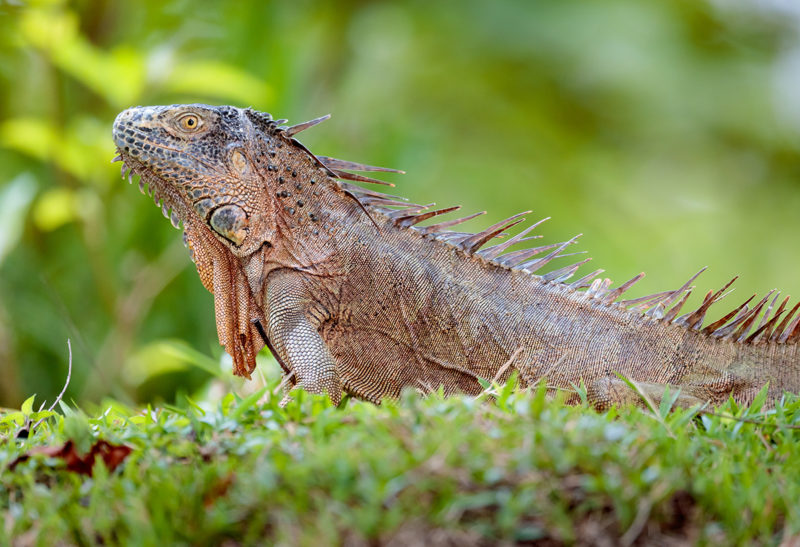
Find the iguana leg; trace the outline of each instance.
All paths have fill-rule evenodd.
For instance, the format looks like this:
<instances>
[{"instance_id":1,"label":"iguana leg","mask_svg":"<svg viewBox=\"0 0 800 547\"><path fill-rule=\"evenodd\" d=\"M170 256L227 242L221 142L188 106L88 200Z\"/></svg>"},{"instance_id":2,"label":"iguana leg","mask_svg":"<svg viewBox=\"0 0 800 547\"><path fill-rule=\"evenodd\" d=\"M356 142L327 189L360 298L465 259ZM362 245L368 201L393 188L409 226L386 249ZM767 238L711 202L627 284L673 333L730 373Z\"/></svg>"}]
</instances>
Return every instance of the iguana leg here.
<instances>
[{"instance_id":1,"label":"iguana leg","mask_svg":"<svg viewBox=\"0 0 800 547\"><path fill-rule=\"evenodd\" d=\"M294 373L296 380L303 388L312 393L327 393L333 403L338 405L341 399L342 390L334 359L318 331L319 323L318 314L311 313L314 302L310 296L307 285L297 272L289 271L279 271L271 273L267 281L264 296L267 325L266 333L277 359L290 371Z\"/></svg>"},{"instance_id":2,"label":"iguana leg","mask_svg":"<svg viewBox=\"0 0 800 547\"><path fill-rule=\"evenodd\" d=\"M604 411L615 405L635 404L641 406L646 406L641 395L629 387L627 383L616 377L601 377L587 384L587 400L599 411ZM665 392L666 384L647 382L636 382L637 387L658 407ZM702 399L691 394L691 388L670 387L670 392L680 391L675 403L676 406L686 408L704 403L707 399Z\"/></svg>"}]
</instances>

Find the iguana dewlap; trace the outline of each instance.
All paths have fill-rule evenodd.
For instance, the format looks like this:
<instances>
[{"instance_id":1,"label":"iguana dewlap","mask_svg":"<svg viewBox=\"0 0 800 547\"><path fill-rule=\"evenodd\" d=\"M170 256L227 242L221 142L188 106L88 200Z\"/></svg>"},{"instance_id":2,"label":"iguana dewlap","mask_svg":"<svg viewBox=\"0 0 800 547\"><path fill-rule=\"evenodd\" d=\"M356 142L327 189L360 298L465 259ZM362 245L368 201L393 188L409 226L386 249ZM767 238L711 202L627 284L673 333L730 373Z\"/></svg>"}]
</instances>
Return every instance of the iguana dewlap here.
<instances>
[{"instance_id":1,"label":"iguana dewlap","mask_svg":"<svg viewBox=\"0 0 800 547\"><path fill-rule=\"evenodd\" d=\"M800 393L800 315L773 291L757 302L751 299L712 324L703 326L704 315L729 286L708 294L699 308L679 315L697 274L677 289L630 300L620 298L643 273L614 289L598 270L572 282L580 262L553 270L551 264L575 239L559 244L523 248L536 224L489 247L491 240L524 220L519 214L475 234L449 230L470 217L424 225L426 220L458 208L435 210L342 181L379 182L350 172L386 170L314 155L292 136L326 118L286 128L266 113L226 106L178 105L131 108L118 115L112 131L124 169L140 176L140 190L148 186L157 204L176 227L183 223L184 236L204 287L213 293L219 339L234 359L234 373L248 377L255 366L255 356L265 342L292 380L312 392L326 392L337 403L343 391L374 402L399 395L404 386L476 394L481 388L478 379L505 379L515 370L526 386L544 378L550 386L569 389L583 381L599 407L635 397L617 375L628 377L657 398L667 385L681 388L681 403L725 400L729 395L746 404L768 382L770 401L786 391Z\"/></svg>"}]
</instances>

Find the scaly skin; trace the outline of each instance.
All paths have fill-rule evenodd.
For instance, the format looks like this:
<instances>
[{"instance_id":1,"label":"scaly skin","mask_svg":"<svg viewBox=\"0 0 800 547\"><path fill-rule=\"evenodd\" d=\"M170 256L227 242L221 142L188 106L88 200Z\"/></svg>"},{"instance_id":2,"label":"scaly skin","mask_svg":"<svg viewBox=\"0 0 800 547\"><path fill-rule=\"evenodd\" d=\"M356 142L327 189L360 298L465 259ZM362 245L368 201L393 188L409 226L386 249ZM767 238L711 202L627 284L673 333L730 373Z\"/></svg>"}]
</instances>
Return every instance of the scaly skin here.
<instances>
[{"instance_id":1,"label":"scaly skin","mask_svg":"<svg viewBox=\"0 0 800 547\"><path fill-rule=\"evenodd\" d=\"M478 378L503 380L516 370L525 386L544 378L550 386L569 389L583 381L598 408L638 398L617 375L633 380L656 400L667 384L681 389L680 403L721 402L730 395L747 404L767 382L770 402L786 391L800 393L800 324L785 303L771 315L777 296L701 331L702 318L721 293L709 294L700 310L678 317L677 312L690 286L652 296L648 301L620 302L619 297L637 278L615 290L606 279L565 284L576 268L567 268L541 276L531 273L547 263L497 248L478 251L485 242L515 222L513 218L476 235L446 231L448 224L424 228L412 226L432 215L424 208L336 180L355 178L341 170L374 170L365 166L314 156L291 136L314 123L282 128L267 115L247 109L198 105L132 108L117 116L113 135L125 167L134 170L172 213L173 224L183 223L187 242L203 283L214 295L219 339L234 358L235 373L248 377L255 365L255 355L265 341L292 380L311 392L326 393L337 403L343 391L377 403L384 397L396 397L405 386L475 394L481 389ZM535 258L555 256L565 245L553 251L543 247Z\"/></svg>"}]
</instances>

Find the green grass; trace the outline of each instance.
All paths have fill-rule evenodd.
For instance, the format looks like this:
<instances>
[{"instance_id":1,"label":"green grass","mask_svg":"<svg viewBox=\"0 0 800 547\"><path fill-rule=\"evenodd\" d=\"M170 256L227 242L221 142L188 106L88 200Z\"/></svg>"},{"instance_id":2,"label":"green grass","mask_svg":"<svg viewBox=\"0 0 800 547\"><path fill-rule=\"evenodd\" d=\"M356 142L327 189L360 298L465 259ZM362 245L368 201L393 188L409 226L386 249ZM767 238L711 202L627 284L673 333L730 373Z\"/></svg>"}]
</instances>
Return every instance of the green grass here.
<instances>
[{"instance_id":1,"label":"green grass","mask_svg":"<svg viewBox=\"0 0 800 547\"><path fill-rule=\"evenodd\" d=\"M738 419L683 410L624 408L598 414L587 406L571 407L547 398L544 390L523 392L512 385L494 386L479 398L407 395L380 407L352 400L333 408L326 399L299 392L286 408L278 408L277 397L258 404L259 394L243 399L229 395L213 410L205 412L188 400L182 405L136 411L111 402L89 415L62 405L66 415L51 416L28 438L14 439L24 415L7 413L0 424L0 534L5 544L201 544L273 542L306 545L338 543L445 541L467 544L550 539L558 542L597 541L604 537L638 542L672 538L695 542L775 544L800 532L800 430L800 400L788 399L769 411L736 407L733 403L715 411ZM114 473L97 463L92 478L66 471L61 460L36 456L9 470L9 463L35 446L56 444L71 438L84 451L98 438L129 445L134 450Z\"/></svg>"}]
</instances>

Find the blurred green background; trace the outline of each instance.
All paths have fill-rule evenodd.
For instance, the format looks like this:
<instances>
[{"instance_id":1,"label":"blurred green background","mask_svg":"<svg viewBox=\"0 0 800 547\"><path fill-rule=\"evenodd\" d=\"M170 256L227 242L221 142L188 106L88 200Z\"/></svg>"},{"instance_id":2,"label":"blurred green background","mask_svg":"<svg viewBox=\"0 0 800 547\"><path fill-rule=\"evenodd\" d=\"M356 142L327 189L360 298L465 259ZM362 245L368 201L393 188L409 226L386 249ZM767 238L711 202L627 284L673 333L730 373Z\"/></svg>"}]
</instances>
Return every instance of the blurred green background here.
<instances>
[{"instance_id":1,"label":"blurred green background","mask_svg":"<svg viewBox=\"0 0 800 547\"><path fill-rule=\"evenodd\" d=\"M302 136L305 143L320 154L405 169L396 190L420 202L462 203L466 211L489 210L475 229L527 208L536 211L528 220L552 216L540 231L550 243L584 232L581 247L619 283L644 270L649 274L632 292L638 295L676 287L704 264L712 268L698 281L701 291L719 286L736 272L742 275L730 307L753 292L779 287L800 297L800 218L800 13L787 2L631 0L537 2L472 0L385 2L334 1L41 1L0 1L0 406L15 406L30 393L51 400L61 388L67 368L66 339L72 339L75 369L66 400L95 401L109 395L131 403L172 399L178 389L191 394L209 385L209 372L225 361L216 340L212 297L201 286L180 237L149 200L120 179L109 132L116 113L131 105L197 102L251 106L297 122L332 112L334 119ZM267 361L265 375L279 374Z\"/></svg>"}]
</instances>

